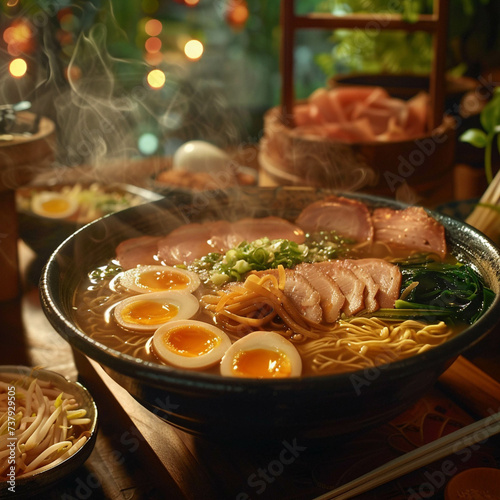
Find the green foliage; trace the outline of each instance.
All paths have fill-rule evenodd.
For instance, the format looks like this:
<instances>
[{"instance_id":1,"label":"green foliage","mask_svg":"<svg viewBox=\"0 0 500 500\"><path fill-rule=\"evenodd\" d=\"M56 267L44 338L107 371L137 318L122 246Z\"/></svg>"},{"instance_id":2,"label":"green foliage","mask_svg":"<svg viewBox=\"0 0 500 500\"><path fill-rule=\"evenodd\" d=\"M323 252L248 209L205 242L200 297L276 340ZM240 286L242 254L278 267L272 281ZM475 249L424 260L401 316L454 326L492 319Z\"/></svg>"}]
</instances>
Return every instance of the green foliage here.
<instances>
[{"instance_id":1,"label":"green foliage","mask_svg":"<svg viewBox=\"0 0 500 500\"><path fill-rule=\"evenodd\" d=\"M362 30L338 30L332 34L333 50L329 53L318 55L316 61L327 76L339 73L351 72L374 73L405 73L420 74L429 73L433 55L431 35L421 32L415 33L379 30L372 27ZM487 7L494 0L450 0L448 34L448 69L456 69L456 72L466 70L469 62L475 62L491 49L491 37L498 36L496 22L489 16ZM383 26L384 14L399 14L408 22L415 22L420 14L431 14L433 9L433 0L403 0L399 3L388 0L325 0L316 8L321 12L331 12L340 14L359 13L374 14L375 26Z\"/></svg>"},{"instance_id":2,"label":"green foliage","mask_svg":"<svg viewBox=\"0 0 500 500\"><path fill-rule=\"evenodd\" d=\"M459 139L463 142L468 143L477 148L485 148L485 170L488 183L493 180L492 163L492 159L493 145L496 138L497 147L500 153L500 88L496 88L493 97L483 109L480 114L480 122L484 130L474 128L468 130L461 135Z\"/></svg>"}]
</instances>

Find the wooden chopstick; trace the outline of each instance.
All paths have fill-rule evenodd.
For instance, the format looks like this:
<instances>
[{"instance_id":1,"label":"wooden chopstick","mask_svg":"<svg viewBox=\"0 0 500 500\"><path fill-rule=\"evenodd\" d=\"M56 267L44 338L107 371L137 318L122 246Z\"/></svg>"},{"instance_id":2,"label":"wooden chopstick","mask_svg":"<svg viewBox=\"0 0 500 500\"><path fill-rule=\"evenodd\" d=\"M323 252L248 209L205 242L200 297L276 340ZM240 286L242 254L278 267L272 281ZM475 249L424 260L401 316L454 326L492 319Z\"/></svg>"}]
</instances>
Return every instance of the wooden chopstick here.
<instances>
[{"instance_id":1,"label":"wooden chopstick","mask_svg":"<svg viewBox=\"0 0 500 500\"><path fill-rule=\"evenodd\" d=\"M345 500L370 490L458 451L490 437L500 432L500 411L489 416L405 454L387 463L356 479L314 499L315 500Z\"/></svg>"},{"instance_id":2,"label":"wooden chopstick","mask_svg":"<svg viewBox=\"0 0 500 500\"><path fill-rule=\"evenodd\" d=\"M471 214L467 217L466 222L482 232L495 241L499 237L500 215L495 210L486 206L481 206L481 204L495 206L500 203L500 170L493 179L479 201L479 205L475 207Z\"/></svg>"}]
</instances>

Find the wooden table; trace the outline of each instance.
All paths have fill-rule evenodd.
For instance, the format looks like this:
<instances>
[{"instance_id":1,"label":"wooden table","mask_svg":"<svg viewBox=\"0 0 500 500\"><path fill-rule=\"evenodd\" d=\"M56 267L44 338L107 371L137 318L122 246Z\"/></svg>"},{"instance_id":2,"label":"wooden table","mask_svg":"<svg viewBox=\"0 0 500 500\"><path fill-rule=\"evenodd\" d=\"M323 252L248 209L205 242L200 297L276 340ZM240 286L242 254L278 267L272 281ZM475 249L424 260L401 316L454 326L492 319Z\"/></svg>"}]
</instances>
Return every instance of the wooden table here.
<instances>
[{"instance_id":1,"label":"wooden table","mask_svg":"<svg viewBox=\"0 0 500 500\"><path fill-rule=\"evenodd\" d=\"M95 397L100 415L100 428L95 450L84 465L44 497L48 499L191 499L195 500L252 499L311 499L331 489L337 472L347 465L350 454L368 458L364 437L345 446L320 448L303 447L298 442L294 459L285 464L278 459L284 447L294 445L292 437L288 443L258 443L255 449L243 449L237 442L233 445L210 443L173 428L145 409L107 376L98 364L81 355L74 357L71 348L51 327L41 309L36 285L41 265L30 250L21 243L19 252L23 274L23 294L21 299L0 303L2 346L0 350L0 364L39 365L60 372L75 380L78 375ZM462 358L450 368L435 389L440 399L437 407L433 402L434 392L425 403L431 401L438 410L432 413L434 420L448 411L447 420L457 420L465 424L493 409L500 411L500 372L497 342L499 330L484 347L475 349L469 357L477 364L472 366ZM361 498L407 498L409 485L421 484L427 469L388 485L391 493L376 491ZM492 438L480 446L471 459L460 466L471 467L480 464L497 465L500 458L499 440ZM380 464L371 459L363 466L372 468ZM476 366L492 374L491 379ZM384 451L376 449L377 457ZM224 421L220 431L224 433Z\"/></svg>"}]
</instances>

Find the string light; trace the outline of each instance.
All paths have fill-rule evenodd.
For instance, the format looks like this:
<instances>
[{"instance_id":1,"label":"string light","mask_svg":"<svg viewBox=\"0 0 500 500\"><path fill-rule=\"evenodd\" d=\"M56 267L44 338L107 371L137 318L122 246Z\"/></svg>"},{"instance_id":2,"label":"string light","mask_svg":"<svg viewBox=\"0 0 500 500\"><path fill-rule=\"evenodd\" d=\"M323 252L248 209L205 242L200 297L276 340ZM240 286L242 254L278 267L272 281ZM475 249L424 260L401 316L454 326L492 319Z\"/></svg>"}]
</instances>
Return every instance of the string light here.
<instances>
[{"instance_id":1,"label":"string light","mask_svg":"<svg viewBox=\"0 0 500 500\"><path fill-rule=\"evenodd\" d=\"M150 86L154 89L158 89L163 87L165 83L166 79L164 72L158 69L153 69L148 73L147 77L147 81Z\"/></svg>"},{"instance_id":2,"label":"string light","mask_svg":"<svg viewBox=\"0 0 500 500\"><path fill-rule=\"evenodd\" d=\"M161 32L163 27L162 22L157 19L149 19L145 24L144 29L145 33L150 36L154 37L158 36Z\"/></svg>"},{"instance_id":3,"label":"string light","mask_svg":"<svg viewBox=\"0 0 500 500\"><path fill-rule=\"evenodd\" d=\"M33 49L32 30L28 22L22 18L13 22L11 26L6 29L3 34L3 38L7 45L7 51L10 55L15 57L23 53L31 52Z\"/></svg>"},{"instance_id":4,"label":"string light","mask_svg":"<svg viewBox=\"0 0 500 500\"><path fill-rule=\"evenodd\" d=\"M25 60L21 58L17 58L13 60L12 60L10 64L9 65L9 71L12 76L16 78L20 78L24 76L26 74L27 70L27 64Z\"/></svg>"},{"instance_id":5,"label":"string light","mask_svg":"<svg viewBox=\"0 0 500 500\"><path fill-rule=\"evenodd\" d=\"M184 52L187 57L192 60L196 60L202 57L204 49L203 44L198 40L192 39L185 44L184 48Z\"/></svg>"},{"instance_id":6,"label":"string light","mask_svg":"<svg viewBox=\"0 0 500 500\"><path fill-rule=\"evenodd\" d=\"M247 21L249 16L249 12L248 7L246 1L241 1L239 4L229 6L226 16L227 22L234 28L242 28Z\"/></svg>"},{"instance_id":7,"label":"string light","mask_svg":"<svg viewBox=\"0 0 500 500\"><path fill-rule=\"evenodd\" d=\"M161 40L157 37L151 37L146 40L145 44L145 48L148 53L156 53L160 51L162 46L162 44Z\"/></svg>"}]
</instances>

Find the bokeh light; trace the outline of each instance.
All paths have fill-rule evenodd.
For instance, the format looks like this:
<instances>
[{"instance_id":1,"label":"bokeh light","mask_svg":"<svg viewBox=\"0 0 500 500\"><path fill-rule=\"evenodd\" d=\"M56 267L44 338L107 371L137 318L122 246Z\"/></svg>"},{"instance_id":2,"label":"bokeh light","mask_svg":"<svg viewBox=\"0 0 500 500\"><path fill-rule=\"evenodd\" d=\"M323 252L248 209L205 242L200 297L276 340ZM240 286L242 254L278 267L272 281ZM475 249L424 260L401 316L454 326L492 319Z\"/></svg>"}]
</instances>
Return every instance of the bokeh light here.
<instances>
[{"instance_id":1,"label":"bokeh light","mask_svg":"<svg viewBox=\"0 0 500 500\"><path fill-rule=\"evenodd\" d=\"M144 30L147 35L154 37L158 36L161 32L163 27L162 22L157 19L149 19L146 23L144 27Z\"/></svg>"},{"instance_id":2,"label":"bokeh light","mask_svg":"<svg viewBox=\"0 0 500 500\"><path fill-rule=\"evenodd\" d=\"M158 150L159 142L158 137L152 133L143 133L138 140L138 148L141 153L145 155L149 155L153 154Z\"/></svg>"},{"instance_id":3,"label":"bokeh light","mask_svg":"<svg viewBox=\"0 0 500 500\"><path fill-rule=\"evenodd\" d=\"M14 21L11 26L5 29L3 33L3 38L7 45L7 52L13 56L17 56L24 52L31 52L33 49L32 30L28 22L25 19L21 18Z\"/></svg>"},{"instance_id":4,"label":"bokeh light","mask_svg":"<svg viewBox=\"0 0 500 500\"><path fill-rule=\"evenodd\" d=\"M199 2L199 0L185 0L185 4L188 6L192 7L197 5Z\"/></svg>"},{"instance_id":5,"label":"bokeh light","mask_svg":"<svg viewBox=\"0 0 500 500\"><path fill-rule=\"evenodd\" d=\"M198 40L192 39L185 44L184 48L184 52L186 56L190 59L195 60L199 59L202 55L204 50L203 44Z\"/></svg>"},{"instance_id":6,"label":"bokeh light","mask_svg":"<svg viewBox=\"0 0 500 500\"><path fill-rule=\"evenodd\" d=\"M144 56L144 60L151 66L156 66L160 65L163 60L163 56L162 52L151 53L147 52Z\"/></svg>"},{"instance_id":7,"label":"bokeh light","mask_svg":"<svg viewBox=\"0 0 500 500\"><path fill-rule=\"evenodd\" d=\"M70 11L71 12L65 12L60 18L60 26L63 30L70 31L75 31L79 28L80 22L78 18Z\"/></svg>"},{"instance_id":8,"label":"bokeh light","mask_svg":"<svg viewBox=\"0 0 500 500\"><path fill-rule=\"evenodd\" d=\"M158 69L154 69L149 72L147 76L147 81L150 86L155 89L158 89L163 87L165 83L166 79L165 73L162 71Z\"/></svg>"},{"instance_id":9,"label":"bokeh light","mask_svg":"<svg viewBox=\"0 0 500 500\"><path fill-rule=\"evenodd\" d=\"M160 51L162 46L162 44L161 40L157 37L151 37L146 40L145 44L145 48L148 53L156 53Z\"/></svg>"},{"instance_id":10,"label":"bokeh light","mask_svg":"<svg viewBox=\"0 0 500 500\"><path fill-rule=\"evenodd\" d=\"M17 58L13 60L12 60L10 64L9 65L9 71L12 76L17 78L21 78L22 77L26 74L27 70L27 64L25 60L21 58Z\"/></svg>"},{"instance_id":11,"label":"bokeh light","mask_svg":"<svg viewBox=\"0 0 500 500\"><path fill-rule=\"evenodd\" d=\"M244 26L248 19L249 15L249 11L246 3L240 3L235 6L228 11L227 18L229 24L234 27L240 27Z\"/></svg>"},{"instance_id":12,"label":"bokeh light","mask_svg":"<svg viewBox=\"0 0 500 500\"><path fill-rule=\"evenodd\" d=\"M73 82L81 78L82 74L82 70L77 65L73 64L71 64L71 65L65 68L65 76L68 81Z\"/></svg>"}]
</instances>

